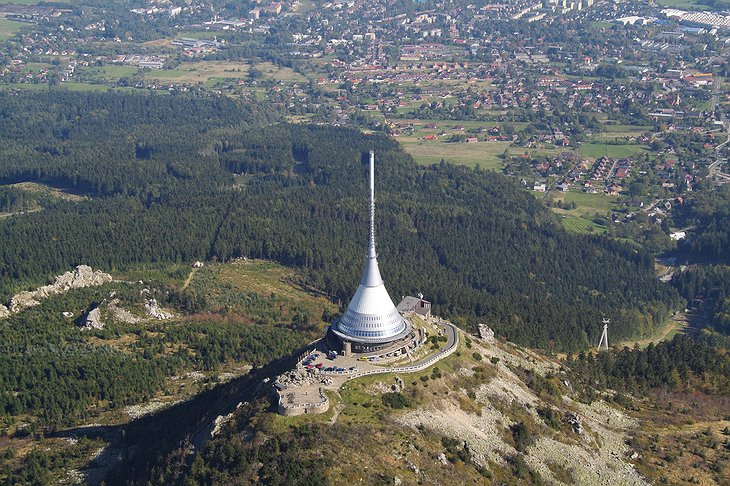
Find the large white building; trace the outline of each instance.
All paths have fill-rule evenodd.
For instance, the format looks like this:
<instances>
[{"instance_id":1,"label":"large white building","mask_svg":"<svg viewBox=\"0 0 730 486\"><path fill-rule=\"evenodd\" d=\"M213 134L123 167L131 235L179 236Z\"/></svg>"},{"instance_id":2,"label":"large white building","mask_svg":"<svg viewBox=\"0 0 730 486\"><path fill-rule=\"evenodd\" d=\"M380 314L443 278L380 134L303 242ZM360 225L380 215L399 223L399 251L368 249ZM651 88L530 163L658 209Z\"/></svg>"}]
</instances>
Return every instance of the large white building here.
<instances>
[{"instance_id":1,"label":"large white building","mask_svg":"<svg viewBox=\"0 0 730 486\"><path fill-rule=\"evenodd\" d=\"M370 151L370 237L365 267L358 287L344 314L330 326L330 331L339 339L345 352L369 352L379 350L408 337L413 329L410 322L402 316L396 308L385 287L379 270L375 245L375 218L374 169L374 153Z\"/></svg>"}]
</instances>

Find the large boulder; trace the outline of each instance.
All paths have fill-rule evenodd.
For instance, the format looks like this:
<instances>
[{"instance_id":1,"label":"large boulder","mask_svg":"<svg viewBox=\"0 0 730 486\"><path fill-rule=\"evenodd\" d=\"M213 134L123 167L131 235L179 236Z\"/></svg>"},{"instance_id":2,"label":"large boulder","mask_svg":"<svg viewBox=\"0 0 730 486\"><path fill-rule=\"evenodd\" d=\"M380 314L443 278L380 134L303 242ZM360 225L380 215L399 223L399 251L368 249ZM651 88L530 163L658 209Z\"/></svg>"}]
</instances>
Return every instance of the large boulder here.
<instances>
[{"instance_id":1,"label":"large boulder","mask_svg":"<svg viewBox=\"0 0 730 486\"><path fill-rule=\"evenodd\" d=\"M96 307L89 312L86 317L83 325L82 329L86 330L97 329L103 329L104 325L101 316L100 308Z\"/></svg>"}]
</instances>

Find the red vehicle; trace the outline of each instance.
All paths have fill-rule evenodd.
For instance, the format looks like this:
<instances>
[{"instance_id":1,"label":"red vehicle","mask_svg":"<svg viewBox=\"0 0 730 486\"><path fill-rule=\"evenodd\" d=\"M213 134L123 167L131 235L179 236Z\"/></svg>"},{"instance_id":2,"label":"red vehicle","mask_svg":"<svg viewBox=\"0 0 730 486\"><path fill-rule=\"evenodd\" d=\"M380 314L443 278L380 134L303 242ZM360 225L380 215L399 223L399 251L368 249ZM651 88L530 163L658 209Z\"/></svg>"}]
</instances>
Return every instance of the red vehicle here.
<instances>
[{"instance_id":1,"label":"red vehicle","mask_svg":"<svg viewBox=\"0 0 730 486\"><path fill-rule=\"evenodd\" d=\"M318 363L315 366L317 367L315 368L322 369L323 365L323 363Z\"/></svg>"}]
</instances>

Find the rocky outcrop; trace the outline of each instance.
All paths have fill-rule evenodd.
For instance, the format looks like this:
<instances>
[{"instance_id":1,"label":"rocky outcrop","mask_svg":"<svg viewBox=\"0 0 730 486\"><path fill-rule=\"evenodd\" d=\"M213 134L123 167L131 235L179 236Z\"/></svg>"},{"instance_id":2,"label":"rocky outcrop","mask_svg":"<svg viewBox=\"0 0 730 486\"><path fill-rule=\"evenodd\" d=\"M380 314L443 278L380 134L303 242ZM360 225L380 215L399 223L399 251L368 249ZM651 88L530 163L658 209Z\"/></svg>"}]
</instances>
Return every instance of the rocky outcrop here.
<instances>
[{"instance_id":1,"label":"rocky outcrop","mask_svg":"<svg viewBox=\"0 0 730 486\"><path fill-rule=\"evenodd\" d=\"M6 318L10 316L10 310L5 306L0 304L0 319Z\"/></svg>"},{"instance_id":2,"label":"rocky outcrop","mask_svg":"<svg viewBox=\"0 0 730 486\"><path fill-rule=\"evenodd\" d=\"M101 316L100 308L96 307L89 312L86 317L82 329L86 330L97 329L103 329L104 325Z\"/></svg>"},{"instance_id":3,"label":"rocky outcrop","mask_svg":"<svg viewBox=\"0 0 730 486\"><path fill-rule=\"evenodd\" d=\"M478 327L480 337L484 340L488 342L493 342L495 338L495 335L493 330L486 325L481 323L480 323Z\"/></svg>"},{"instance_id":4,"label":"rocky outcrop","mask_svg":"<svg viewBox=\"0 0 730 486\"><path fill-rule=\"evenodd\" d=\"M165 320L174 317L173 314L164 310L160 307L155 299L150 299L145 305L146 310L148 315L156 319L161 320Z\"/></svg>"},{"instance_id":5,"label":"rocky outcrop","mask_svg":"<svg viewBox=\"0 0 730 486\"><path fill-rule=\"evenodd\" d=\"M96 286L111 282L113 280L111 275L104 273L99 270L95 271L90 267L86 265L81 265L76 267L73 271L67 272L56 277L54 283L39 288L33 291L28 291L20 292L11 299L10 306L10 313L16 313L39 304L41 299L48 297L52 295L66 292L72 289L92 286ZM0 309L0 317L2 317L2 309Z\"/></svg>"}]
</instances>

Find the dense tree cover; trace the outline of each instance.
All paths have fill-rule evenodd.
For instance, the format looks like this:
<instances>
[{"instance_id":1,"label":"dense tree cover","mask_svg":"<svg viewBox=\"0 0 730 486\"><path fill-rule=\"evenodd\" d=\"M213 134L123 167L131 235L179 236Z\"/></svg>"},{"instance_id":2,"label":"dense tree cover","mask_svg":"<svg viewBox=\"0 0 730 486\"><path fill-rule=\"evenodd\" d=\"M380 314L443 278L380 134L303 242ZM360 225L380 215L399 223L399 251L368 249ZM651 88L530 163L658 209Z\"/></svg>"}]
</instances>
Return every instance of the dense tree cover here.
<instances>
[{"instance_id":1,"label":"dense tree cover","mask_svg":"<svg viewBox=\"0 0 730 486\"><path fill-rule=\"evenodd\" d=\"M15 449L6 447L0 458L9 460L0 466L0 477L6 485L37 485L54 484L58 482L59 478L67 475L67 470L82 462L104 445L103 442L83 438L74 445L68 446L58 450L51 450L47 448L39 447L29 452L19 459L20 467L15 467L19 464L12 462L15 457Z\"/></svg>"},{"instance_id":2,"label":"dense tree cover","mask_svg":"<svg viewBox=\"0 0 730 486\"><path fill-rule=\"evenodd\" d=\"M687 240L680 242L679 249L694 259L730 263L730 186L726 185L711 191L695 192L689 200L683 205L678 207L678 215L674 219L684 225L694 227Z\"/></svg>"},{"instance_id":3,"label":"dense tree cover","mask_svg":"<svg viewBox=\"0 0 730 486\"><path fill-rule=\"evenodd\" d=\"M99 411L98 405L112 409L147 400L163 387L166 378L184 370L215 370L223 363L234 360L260 366L293 350L313 337L291 328L297 325L284 316L276 299L262 298L247 307L267 317L267 321L251 325L245 322L220 318L188 319L151 325L109 322L102 330L85 331L60 314L65 311L72 311L78 316L105 299L111 291L128 306L141 303L140 285L109 284L101 287L80 289L44 300L41 304L0 322L0 416L15 416L28 413L38 414L44 424L67 424L77 419L95 416ZM134 336L128 346L114 345L115 338Z\"/></svg>"},{"instance_id":4,"label":"dense tree cover","mask_svg":"<svg viewBox=\"0 0 730 486\"><path fill-rule=\"evenodd\" d=\"M311 457L311 450L317 448L317 442L321 440L326 432L321 425L306 425L291 430L287 433L252 441L239 437L214 442L195 458L190 473L184 484L203 485L223 484L233 481L238 484L287 485L329 484L325 474L326 467L332 462L331 458Z\"/></svg>"},{"instance_id":5,"label":"dense tree cover","mask_svg":"<svg viewBox=\"0 0 730 486\"><path fill-rule=\"evenodd\" d=\"M730 391L730 356L725 348L713 344L712 340L702 336L696 339L684 334L678 334L672 340L650 345L644 349L630 349L626 347L618 351L601 352L597 355L581 353L576 359L568 359L566 363L577 381L587 384L588 388L609 388L619 392L642 393L650 389L667 386L672 390L682 392L700 391L710 394L727 395Z\"/></svg>"},{"instance_id":6,"label":"dense tree cover","mask_svg":"<svg viewBox=\"0 0 730 486\"><path fill-rule=\"evenodd\" d=\"M723 265L709 265L705 266L692 267L674 274L671 281L681 295L689 301L692 308L698 308L707 312L711 319L711 323L714 329L726 335L730 335L730 267Z\"/></svg>"},{"instance_id":7,"label":"dense tree cover","mask_svg":"<svg viewBox=\"0 0 730 486\"><path fill-rule=\"evenodd\" d=\"M23 190L12 187L0 187L0 213L12 213L25 211L37 208L38 207L39 199L47 199L28 192Z\"/></svg>"},{"instance_id":8,"label":"dense tree cover","mask_svg":"<svg viewBox=\"0 0 730 486\"><path fill-rule=\"evenodd\" d=\"M216 132L222 130L237 130L268 122L275 118L271 108L264 109L254 104L243 105L224 98L187 98L183 100L168 96L50 91L17 95L0 92L0 136L3 142L0 148L0 184L32 180L95 196L132 195L147 203L158 200L161 194L173 194L184 187L188 190L210 190L230 181L230 175L221 168L215 155Z\"/></svg>"},{"instance_id":9,"label":"dense tree cover","mask_svg":"<svg viewBox=\"0 0 730 486\"><path fill-rule=\"evenodd\" d=\"M82 203L61 203L44 211L4 220L0 225L0 291L6 296L21 283L35 281L81 262L113 269L139 262L172 261L243 256L267 258L304 268L310 280L344 304L355 289L362 264L367 228L367 169L364 153L374 148L378 161L378 238L384 274L393 296L422 291L434 302L437 313L465 319L459 322L470 327L483 320L514 341L530 345L577 351L598 338L601 316L611 316L616 336L624 337L650 331L676 303L676 292L653 279L651 255L611 239L567 234L543 205L504 176L444 164L422 169L390 139L343 129L282 125L246 130L247 119L266 120L256 106L241 106L230 101L106 94L48 94L39 97L0 97L5 123L2 133L9 145L0 151L3 181L33 180L89 192L97 198ZM245 187L234 183L230 171L244 173Z\"/></svg>"}]
</instances>

